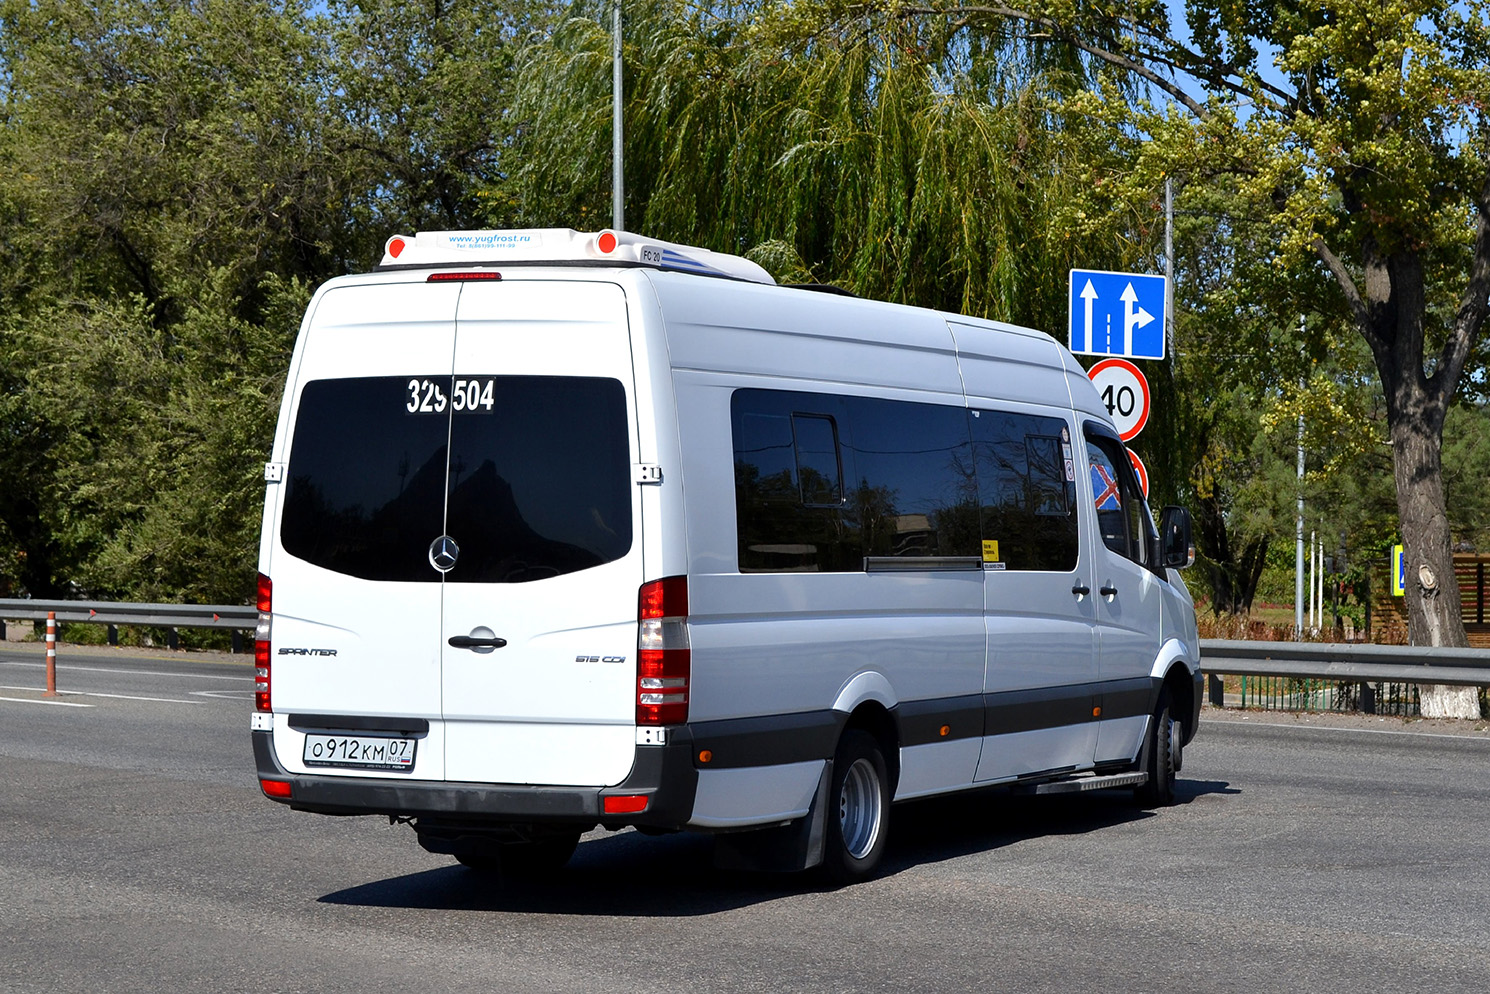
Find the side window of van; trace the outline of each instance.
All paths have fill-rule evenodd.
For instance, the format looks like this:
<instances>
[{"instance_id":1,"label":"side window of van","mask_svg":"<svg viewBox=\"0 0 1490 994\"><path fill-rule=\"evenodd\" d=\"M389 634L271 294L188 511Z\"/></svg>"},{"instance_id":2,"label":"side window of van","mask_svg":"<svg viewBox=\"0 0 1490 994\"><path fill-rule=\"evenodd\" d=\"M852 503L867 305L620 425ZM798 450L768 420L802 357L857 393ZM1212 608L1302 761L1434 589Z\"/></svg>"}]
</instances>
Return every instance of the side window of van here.
<instances>
[{"instance_id":1,"label":"side window of van","mask_svg":"<svg viewBox=\"0 0 1490 994\"><path fill-rule=\"evenodd\" d=\"M844 401L851 432L847 445L854 470L849 495L850 513L856 518L863 536L863 557L976 557L980 553L973 459L965 408L848 396Z\"/></svg>"},{"instance_id":2,"label":"side window of van","mask_svg":"<svg viewBox=\"0 0 1490 994\"><path fill-rule=\"evenodd\" d=\"M986 565L1002 569L1068 572L1076 568L1079 554L1079 531L1070 428L1062 418L986 410L969 411L981 518L982 557Z\"/></svg>"},{"instance_id":3,"label":"side window of van","mask_svg":"<svg viewBox=\"0 0 1490 994\"><path fill-rule=\"evenodd\" d=\"M739 566L741 572L812 572L857 570L863 568L857 527L844 513L843 480L846 471L840 440L841 404L834 397L762 390L739 390L731 397Z\"/></svg>"},{"instance_id":4,"label":"side window of van","mask_svg":"<svg viewBox=\"0 0 1490 994\"><path fill-rule=\"evenodd\" d=\"M977 556L979 547L977 509L971 447L964 408L857 397L746 389L735 391L731 403L735 465L739 568L743 572L814 571L861 571L866 557Z\"/></svg>"},{"instance_id":5,"label":"side window of van","mask_svg":"<svg viewBox=\"0 0 1490 994\"><path fill-rule=\"evenodd\" d=\"M1125 450L1118 440L1087 431L1088 465L1099 529L1104 543L1108 549L1141 565L1149 566L1154 531L1145 500Z\"/></svg>"}]
</instances>

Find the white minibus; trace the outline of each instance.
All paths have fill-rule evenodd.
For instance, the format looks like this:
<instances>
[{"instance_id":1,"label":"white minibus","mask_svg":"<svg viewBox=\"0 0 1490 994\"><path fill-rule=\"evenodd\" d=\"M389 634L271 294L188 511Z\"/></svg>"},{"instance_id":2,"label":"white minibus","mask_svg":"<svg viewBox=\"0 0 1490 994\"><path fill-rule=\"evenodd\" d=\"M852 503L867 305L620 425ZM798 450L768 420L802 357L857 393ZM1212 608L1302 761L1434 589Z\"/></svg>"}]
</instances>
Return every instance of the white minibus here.
<instances>
[{"instance_id":1,"label":"white minibus","mask_svg":"<svg viewBox=\"0 0 1490 994\"><path fill-rule=\"evenodd\" d=\"M377 814L411 824L422 847L478 869L528 873L561 865L591 828L713 832L724 865L821 871L840 884L872 875L886 850L891 802L999 785L1042 793L1126 787L1146 806L1167 805L1201 706L1194 605L1177 571L1193 560L1189 513L1166 507L1156 527L1110 415L1073 355L1046 334L1004 324L858 298L824 287L780 286L749 260L619 232L545 229L395 235L375 272L331 280L313 296L295 347L265 480L252 741L263 793L298 810L335 815Z\"/></svg>"}]
</instances>

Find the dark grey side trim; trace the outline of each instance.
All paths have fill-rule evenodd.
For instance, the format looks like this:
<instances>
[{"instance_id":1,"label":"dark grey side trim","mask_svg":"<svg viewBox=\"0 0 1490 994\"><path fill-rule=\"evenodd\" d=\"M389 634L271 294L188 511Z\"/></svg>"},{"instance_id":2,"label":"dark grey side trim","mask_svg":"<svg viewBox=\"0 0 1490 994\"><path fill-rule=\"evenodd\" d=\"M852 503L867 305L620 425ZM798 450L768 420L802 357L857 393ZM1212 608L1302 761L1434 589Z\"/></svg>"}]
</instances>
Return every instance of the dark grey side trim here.
<instances>
[{"instance_id":1,"label":"dark grey side trim","mask_svg":"<svg viewBox=\"0 0 1490 994\"><path fill-rule=\"evenodd\" d=\"M1071 686L1003 692L985 695L986 735L1010 734L1086 723L1095 720L1092 713L1098 691L1095 683Z\"/></svg>"},{"instance_id":2,"label":"dark grey side trim","mask_svg":"<svg viewBox=\"0 0 1490 994\"><path fill-rule=\"evenodd\" d=\"M775 765L831 758L848 714L830 710L692 723L690 727L694 741L694 757L706 750L712 754L711 760L699 768L722 769Z\"/></svg>"},{"instance_id":3,"label":"dark grey side trim","mask_svg":"<svg viewBox=\"0 0 1490 994\"><path fill-rule=\"evenodd\" d=\"M985 735L985 708L984 695L978 694L952 698L903 702L891 713L898 717L902 748ZM945 725L950 729L945 737L939 730Z\"/></svg>"},{"instance_id":4,"label":"dark grey side trim","mask_svg":"<svg viewBox=\"0 0 1490 994\"><path fill-rule=\"evenodd\" d=\"M897 723L902 748L968 738L1039 730L1151 714L1163 682L1146 677L1059 687L902 702L890 712ZM699 769L726 769L778 765L831 758L848 714L826 710L790 714L692 723L695 762ZM712 755L708 764L697 764L697 755L707 749ZM1100 720L1091 712L1101 706ZM948 735L942 736L941 727L948 726Z\"/></svg>"},{"instance_id":5,"label":"dark grey side trim","mask_svg":"<svg viewBox=\"0 0 1490 994\"><path fill-rule=\"evenodd\" d=\"M1163 680L1149 677L1118 681L1111 681L1096 685L1097 704L1102 708L1101 719L1108 720L1151 715L1155 707Z\"/></svg>"},{"instance_id":6,"label":"dark grey side trim","mask_svg":"<svg viewBox=\"0 0 1490 994\"><path fill-rule=\"evenodd\" d=\"M291 713L288 718L291 729L302 732L324 732L328 730L401 732L410 735L428 735L430 725L427 719L411 717L385 716L359 716L307 714Z\"/></svg>"}]
</instances>

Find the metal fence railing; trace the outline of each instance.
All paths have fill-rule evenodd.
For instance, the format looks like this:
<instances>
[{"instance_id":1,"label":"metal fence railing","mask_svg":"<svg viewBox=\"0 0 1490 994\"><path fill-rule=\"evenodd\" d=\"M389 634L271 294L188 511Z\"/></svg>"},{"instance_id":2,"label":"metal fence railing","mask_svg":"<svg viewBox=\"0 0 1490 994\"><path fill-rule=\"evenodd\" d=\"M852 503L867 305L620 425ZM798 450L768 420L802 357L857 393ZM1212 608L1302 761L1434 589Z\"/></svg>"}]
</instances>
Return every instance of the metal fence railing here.
<instances>
[{"instance_id":1,"label":"metal fence railing","mask_svg":"<svg viewBox=\"0 0 1490 994\"><path fill-rule=\"evenodd\" d=\"M1202 639L1200 660L1208 678L1211 703L1224 707L1224 676L1240 677L1244 705L1293 709L1358 710L1374 713L1385 706L1391 713L1415 713L1418 684L1445 684L1490 688L1490 650L1341 643L1312 643ZM58 623L90 623L108 625L110 644L117 644L117 629L121 624L164 629L173 648L178 628L223 629L232 633L235 652L242 650L242 632L255 628L257 608L239 605L199 605L61 600L0 599L0 639L4 638L6 621L43 621L53 612Z\"/></svg>"},{"instance_id":2,"label":"metal fence railing","mask_svg":"<svg viewBox=\"0 0 1490 994\"><path fill-rule=\"evenodd\" d=\"M118 644L118 626L125 625L165 629L169 647L177 648L177 629L184 628L220 629L231 632L234 651L242 651L243 642L242 631L254 629L257 621L256 607L236 605L200 605L61 600L0 599L0 641L5 638L7 621L46 621L49 612L54 614L58 623L90 623L107 625L109 644Z\"/></svg>"},{"instance_id":3,"label":"metal fence railing","mask_svg":"<svg viewBox=\"0 0 1490 994\"><path fill-rule=\"evenodd\" d=\"M1207 676L1211 704L1225 706L1225 676L1238 677L1242 705L1282 710L1327 710L1410 715L1418 713L1418 685L1472 686L1481 688L1482 703L1490 683L1490 650L1361 644L1201 640L1201 665Z\"/></svg>"}]
</instances>

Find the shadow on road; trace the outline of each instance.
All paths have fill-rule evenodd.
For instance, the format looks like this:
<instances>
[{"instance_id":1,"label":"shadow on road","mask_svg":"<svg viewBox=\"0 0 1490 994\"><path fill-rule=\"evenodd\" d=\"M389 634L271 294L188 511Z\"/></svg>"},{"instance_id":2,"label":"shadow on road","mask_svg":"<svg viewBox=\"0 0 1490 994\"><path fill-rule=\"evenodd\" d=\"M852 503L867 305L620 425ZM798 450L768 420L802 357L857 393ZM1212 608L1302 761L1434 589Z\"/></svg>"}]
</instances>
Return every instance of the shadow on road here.
<instances>
[{"instance_id":1,"label":"shadow on road","mask_svg":"<svg viewBox=\"0 0 1490 994\"><path fill-rule=\"evenodd\" d=\"M752 874L718 869L712 863L713 842L709 836L687 833L654 838L628 831L585 840L565 869L534 882L480 873L455 865L376 881L328 894L319 900L327 904L418 909L479 910L536 914L643 917L690 917L715 914L825 888L816 874ZM1158 813L1135 807L1128 792L1106 791L1064 796L1014 796L1001 789L902 804L893 810L893 833L881 875L890 876L914 867L989 852L1037 837L1082 835L1118 825L1148 820ZM1179 780L1175 799L1180 806L1208 794L1234 795L1241 792L1224 781Z\"/></svg>"}]
</instances>

